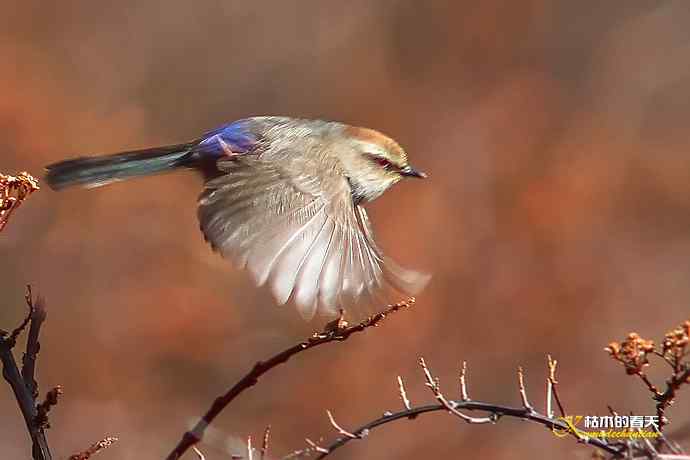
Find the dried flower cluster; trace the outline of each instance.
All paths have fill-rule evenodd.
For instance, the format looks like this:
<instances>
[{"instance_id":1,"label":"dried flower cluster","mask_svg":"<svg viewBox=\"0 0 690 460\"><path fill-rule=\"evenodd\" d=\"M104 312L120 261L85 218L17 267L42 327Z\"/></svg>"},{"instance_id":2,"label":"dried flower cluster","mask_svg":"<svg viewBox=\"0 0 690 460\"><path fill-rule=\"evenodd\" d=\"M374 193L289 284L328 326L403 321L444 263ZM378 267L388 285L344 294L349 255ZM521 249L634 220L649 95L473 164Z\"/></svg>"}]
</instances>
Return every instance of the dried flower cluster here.
<instances>
[{"instance_id":1,"label":"dried flower cluster","mask_svg":"<svg viewBox=\"0 0 690 460\"><path fill-rule=\"evenodd\" d=\"M38 181L27 172L21 172L16 176L12 176L0 174L0 232L4 229L11 215L22 203L30 194L39 189Z\"/></svg>"},{"instance_id":2,"label":"dried flower cluster","mask_svg":"<svg viewBox=\"0 0 690 460\"><path fill-rule=\"evenodd\" d=\"M656 408L659 419L659 429L663 430L664 426L668 424L668 420L665 415L666 409L674 403L677 391L685 384L690 384L690 361L686 360L688 353L688 345L690 334L690 321L685 321L676 328L666 333L659 350L653 341L642 338L637 333L630 333L623 343L611 342L606 349L613 359L624 365L627 374L639 376L651 393L656 404ZM662 391L649 380L644 372L644 368L650 365L649 356L655 356L663 360L673 371L666 381L666 388Z\"/></svg>"},{"instance_id":3,"label":"dried flower cluster","mask_svg":"<svg viewBox=\"0 0 690 460\"><path fill-rule=\"evenodd\" d=\"M683 360L687 354L687 347L689 342L690 330L690 321L684 321L679 327L666 333L665 337L662 343L662 348L661 352L664 358L675 368L679 368L682 364Z\"/></svg>"},{"instance_id":4,"label":"dried flower cluster","mask_svg":"<svg viewBox=\"0 0 690 460\"><path fill-rule=\"evenodd\" d=\"M649 365L648 354L655 352L655 346L653 341L642 338L636 332L631 332L628 336L622 343L612 342L607 346L605 350L610 353L611 357L623 364L628 374L631 375L641 374L644 368Z\"/></svg>"}]
</instances>

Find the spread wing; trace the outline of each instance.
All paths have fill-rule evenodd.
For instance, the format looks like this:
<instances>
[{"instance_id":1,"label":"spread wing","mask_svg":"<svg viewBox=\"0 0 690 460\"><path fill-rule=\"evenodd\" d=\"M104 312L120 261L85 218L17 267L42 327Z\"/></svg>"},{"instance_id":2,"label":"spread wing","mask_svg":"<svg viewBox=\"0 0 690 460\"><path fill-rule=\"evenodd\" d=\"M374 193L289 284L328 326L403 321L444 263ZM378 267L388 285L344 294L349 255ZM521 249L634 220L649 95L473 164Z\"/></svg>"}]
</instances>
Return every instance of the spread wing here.
<instances>
[{"instance_id":1,"label":"spread wing","mask_svg":"<svg viewBox=\"0 0 690 460\"><path fill-rule=\"evenodd\" d=\"M255 157L238 157L219 162L219 168L226 174L208 182L199 200L198 216L203 233L214 249L252 273L258 285L268 284L277 302L282 305L292 298L304 319L311 319L317 311L334 316L341 307L348 307L363 296L375 299L389 287L410 295L422 289L430 277L402 269L384 257L374 242L372 231L364 208L353 203L349 184L342 176L333 172L317 176L288 170L275 162L263 161ZM300 171L314 170L300 167Z\"/></svg>"}]
</instances>

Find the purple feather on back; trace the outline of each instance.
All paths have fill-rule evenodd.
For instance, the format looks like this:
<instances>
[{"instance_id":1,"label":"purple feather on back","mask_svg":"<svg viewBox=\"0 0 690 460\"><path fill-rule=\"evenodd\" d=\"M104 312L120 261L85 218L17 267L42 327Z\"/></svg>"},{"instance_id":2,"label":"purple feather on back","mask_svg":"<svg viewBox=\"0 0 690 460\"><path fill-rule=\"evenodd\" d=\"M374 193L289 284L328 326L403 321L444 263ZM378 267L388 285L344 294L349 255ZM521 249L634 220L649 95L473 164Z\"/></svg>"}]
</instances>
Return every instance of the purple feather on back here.
<instances>
[{"instance_id":1,"label":"purple feather on back","mask_svg":"<svg viewBox=\"0 0 690 460\"><path fill-rule=\"evenodd\" d=\"M257 142L257 137L250 129L249 119L245 119L221 126L204 134L194 150L203 156L219 158L227 154L226 149L228 148L234 153L248 153Z\"/></svg>"}]
</instances>

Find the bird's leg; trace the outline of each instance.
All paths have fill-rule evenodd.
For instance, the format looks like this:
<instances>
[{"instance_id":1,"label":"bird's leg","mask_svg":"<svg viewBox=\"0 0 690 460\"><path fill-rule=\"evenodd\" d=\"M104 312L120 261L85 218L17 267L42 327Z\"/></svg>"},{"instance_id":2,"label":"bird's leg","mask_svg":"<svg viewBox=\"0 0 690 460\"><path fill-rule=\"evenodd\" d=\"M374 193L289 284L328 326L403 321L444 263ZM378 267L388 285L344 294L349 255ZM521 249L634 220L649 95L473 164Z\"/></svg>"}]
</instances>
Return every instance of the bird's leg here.
<instances>
[{"instance_id":1,"label":"bird's leg","mask_svg":"<svg viewBox=\"0 0 690 460\"><path fill-rule=\"evenodd\" d=\"M339 310L339 316L334 320L326 324L324 329L324 333L331 334L336 334L341 331L349 327L349 323L345 319L345 311L342 307Z\"/></svg>"}]
</instances>

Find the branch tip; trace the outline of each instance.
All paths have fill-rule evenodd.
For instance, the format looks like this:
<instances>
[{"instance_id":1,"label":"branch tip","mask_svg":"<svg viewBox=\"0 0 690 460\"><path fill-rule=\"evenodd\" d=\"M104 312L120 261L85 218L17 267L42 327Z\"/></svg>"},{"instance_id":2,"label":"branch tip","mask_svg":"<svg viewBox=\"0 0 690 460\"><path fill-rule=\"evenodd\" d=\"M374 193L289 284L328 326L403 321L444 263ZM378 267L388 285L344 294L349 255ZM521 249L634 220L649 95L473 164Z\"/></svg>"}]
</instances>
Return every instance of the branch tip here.
<instances>
[{"instance_id":1,"label":"branch tip","mask_svg":"<svg viewBox=\"0 0 690 460\"><path fill-rule=\"evenodd\" d=\"M80 453L70 456L68 460L87 460L96 454L110 447L120 439L116 437L107 437L92 445L86 450Z\"/></svg>"},{"instance_id":2,"label":"branch tip","mask_svg":"<svg viewBox=\"0 0 690 460\"><path fill-rule=\"evenodd\" d=\"M197 456L199 460L205 460L205 456L204 455L196 446L192 446L193 451L194 451Z\"/></svg>"},{"instance_id":3,"label":"branch tip","mask_svg":"<svg viewBox=\"0 0 690 460\"><path fill-rule=\"evenodd\" d=\"M522 366L519 366L517 371L519 390L520 395L523 407L529 411L533 411L533 407L530 404L526 393L526 389L524 381L524 372Z\"/></svg>"},{"instance_id":4,"label":"branch tip","mask_svg":"<svg viewBox=\"0 0 690 460\"><path fill-rule=\"evenodd\" d=\"M397 376L399 395L401 399L406 410L410 410L411 408L411 404L405 389L403 380L401 376Z\"/></svg>"},{"instance_id":5,"label":"branch tip","mask_svg":"<svg viewBox=\"0 0 690 460\"><path fill-rule=\"evenodd\" d=\"M338 432L340 434L349 438L353 439L357 439L360 437L350 432L345 430L339 425L338 425L329 409L328 411L327 409L327 414L329 418L329 420L331 424Z\"/></svg>"},{"instance_id":6,"label":"branch tip","mask_svg":"<svg viewBox=\"0 0 690 460\"><path fill-rule=\"evenodd\" d=\"M260 452L260 460L264 460L266 455L268 451L271 426L267 425L264 431L262 446Z\"/></svg>"},{"instance_id":7,"label":"branch tip","mask_svg":"<svg viewBox=\"0 0 690 460\"><path fill-rule=\"evenodd\" d=\"M467 365L466 361L463 361L461 367L460 376L461 398L462 401L469 401L470 399L468 395L466 376L467 370Z\"/></svg>"}]
</instances>

